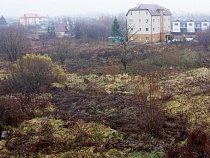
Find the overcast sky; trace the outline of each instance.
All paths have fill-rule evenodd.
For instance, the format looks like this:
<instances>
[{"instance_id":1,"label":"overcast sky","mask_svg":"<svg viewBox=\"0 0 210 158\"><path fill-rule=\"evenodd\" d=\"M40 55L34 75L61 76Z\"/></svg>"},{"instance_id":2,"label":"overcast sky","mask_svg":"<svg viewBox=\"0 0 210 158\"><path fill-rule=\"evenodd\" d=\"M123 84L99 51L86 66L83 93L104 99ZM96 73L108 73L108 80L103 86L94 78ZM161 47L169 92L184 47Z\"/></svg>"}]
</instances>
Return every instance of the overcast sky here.
<instances>
[{"instance_id":1,"label":"overcast sky","mask_svg":"<svg viewBox=\"0 0 210 158\"><path fill-rule=\"evenodd\" d=\"M125 12L129 9L136 6L138 4L158 4L169 9L173 12L183 12L181 11L192 13L198 12L199 13L210 13L210 0L0 0L0 15L9 16L17 16L17 17L21 16L25 13L37 13L43 15L55 16L56 15L73 15L77 14L84 15L90 13L102 13L115 14Z\"/></svg>"}]
</instances>

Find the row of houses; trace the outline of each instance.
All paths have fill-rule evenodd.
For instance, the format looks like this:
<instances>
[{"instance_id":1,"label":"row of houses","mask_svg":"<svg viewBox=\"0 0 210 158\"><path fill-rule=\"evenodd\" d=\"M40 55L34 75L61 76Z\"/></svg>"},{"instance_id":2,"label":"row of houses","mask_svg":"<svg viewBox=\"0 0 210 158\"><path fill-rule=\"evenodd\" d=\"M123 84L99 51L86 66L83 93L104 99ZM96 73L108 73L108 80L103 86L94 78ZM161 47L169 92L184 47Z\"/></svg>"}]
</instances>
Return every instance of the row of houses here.
<instances>
[{"instance_id":1,"label":"row of houses","mask_svg":"<svg viewBox=\"0 0 210 158\"><path fill-rule=\"evenodd\" d=\"M194 21L192 20L188 21L184 21L176 20L178 21L173 21L172 24L172 32L176 34L177 33L196 33L198 31L203 31L207 29L209 29L210 26L210 22L206 20L204 21Z\"/></svg>"}]
</instances>

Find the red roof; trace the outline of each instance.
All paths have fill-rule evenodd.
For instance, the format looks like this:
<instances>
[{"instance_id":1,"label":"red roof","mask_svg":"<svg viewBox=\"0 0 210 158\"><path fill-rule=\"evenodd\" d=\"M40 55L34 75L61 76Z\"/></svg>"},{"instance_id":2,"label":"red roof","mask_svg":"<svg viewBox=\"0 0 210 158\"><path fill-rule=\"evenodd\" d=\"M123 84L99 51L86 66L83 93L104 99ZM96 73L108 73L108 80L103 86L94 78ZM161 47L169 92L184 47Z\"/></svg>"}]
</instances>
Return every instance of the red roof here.
<instances>
[{"instance_id":1,"label":"red roof","mask_svg":"<svg viewBox=\"0 0 210 158\"><path fill-rule=\"evenodd\" d=\"M38 15L40 14L32 13L28 13L26 14L25 14L21 17L19 18L43 18L45 16Z\"/></svg>"}]
</instances>

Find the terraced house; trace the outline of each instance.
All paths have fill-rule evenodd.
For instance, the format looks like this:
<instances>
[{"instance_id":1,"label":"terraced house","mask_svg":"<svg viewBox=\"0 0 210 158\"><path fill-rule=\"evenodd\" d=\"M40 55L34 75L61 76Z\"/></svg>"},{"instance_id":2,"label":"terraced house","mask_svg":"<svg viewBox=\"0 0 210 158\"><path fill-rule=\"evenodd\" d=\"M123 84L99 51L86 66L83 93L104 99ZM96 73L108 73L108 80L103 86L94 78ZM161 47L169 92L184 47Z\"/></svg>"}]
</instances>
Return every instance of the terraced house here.
<instances>
[{"instance_id":1,"label":"terraced house","mask_svg":"<svg viewBox=\"0 0 210 158\"><path fill-rule=\"evenodd\" d=\"M192 20L186 21L175 20L177 21L173 21L172 24L173 29L172 30L173 34L194 34L198 31L203 31L209 29L210 29L210 21L205 20L203 21L196 21Z\"/></svg>"},{"instance_id":2,"label":"terraced house","mask_svg":"<svg viewBox=\"0 0 210 158\"><path fill-rule=\"evenodd\" d=\"M136 7L129 9L129 10L126 15L127 19L128 38L133 41L135 42L139 42L143 43L148 42L153 43L167 40L167 35L169 35L171 31L171 14L170 10L164 7L160 6L156 4L140 4L142 5L137 5Z\"/></svg>"}]
</instances>

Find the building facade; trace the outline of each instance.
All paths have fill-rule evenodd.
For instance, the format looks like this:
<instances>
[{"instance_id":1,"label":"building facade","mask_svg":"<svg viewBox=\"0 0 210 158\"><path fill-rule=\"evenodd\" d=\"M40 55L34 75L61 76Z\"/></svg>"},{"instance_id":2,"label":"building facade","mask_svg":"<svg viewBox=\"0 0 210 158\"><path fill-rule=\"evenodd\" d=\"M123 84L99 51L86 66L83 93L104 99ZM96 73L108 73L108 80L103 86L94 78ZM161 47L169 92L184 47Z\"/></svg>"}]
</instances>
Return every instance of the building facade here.
<instances>
[{"instance_id":1,"label":"building facade","mask_svg":"<svg viewBox=\"0 0 210 158\"><path fill-rule=\"evenodd\" d=\"M179 34L179 33L184 34L182 33L189 34L193 34L197 32L198 31L202 31L208 29L210 29L210 21L192 21L194 20L187 21L183 21L177 20L172 22L172 33Z\"/></svg>"},{"instance_id":2,"label":"building facade","mask_svg":"<svg viewBox=\"0 0 210 158\"><path fill-rule=\"evenodd\" d=\"M32 25L39 25L48 21L48 19L44 16L39 15L35 13L28 13L30 14L25 14L21 17L20 18L20 24L25 26Z\"/></svg>"},{"instance_id":3,"label":"building facade","mask_svg":"<svg viewBox=\"0 0 210 158\"><path fill-rule=\"evenodd\" d=\"M155 4L140 4L142 5L137 5L137 7L130 9L129 10L126 15L127 19L127 24L128 36L129 40L131 40L135 42L139 42L143 43L148 42L153 43L162 41L166 41L167 37L166 36L170 34L171 30L171 15L172 15L169 9L163 7Z\"/></svg>"}]
</instances>

